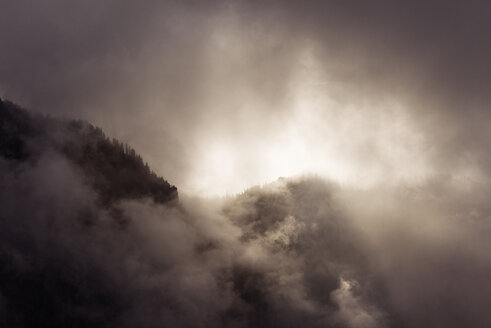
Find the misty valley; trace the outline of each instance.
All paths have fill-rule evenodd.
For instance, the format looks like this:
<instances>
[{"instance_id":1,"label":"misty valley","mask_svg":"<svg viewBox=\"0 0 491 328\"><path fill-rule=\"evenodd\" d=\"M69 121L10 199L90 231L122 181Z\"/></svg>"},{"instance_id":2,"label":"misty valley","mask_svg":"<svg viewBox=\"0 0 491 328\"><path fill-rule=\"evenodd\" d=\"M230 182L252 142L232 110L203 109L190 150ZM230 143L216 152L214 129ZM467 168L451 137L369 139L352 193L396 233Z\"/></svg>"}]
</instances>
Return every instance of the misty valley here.
<instances>
[{"instance_id":1,"label":"misty valley","mask_svg":"<svg viewBox=\"0 0 491 328\"><path fill-rule=\"evenodd\" d=\"M0 104L0 327L488 327L491 263L488 253L490 225L486 220L490 213L488 186L465 187L446 176L438 176L415 186L383 186L367 189L350 187L313 175L282 178L261 186L254 186L234 196L206 197L178 195L178 189L156 174L131 147L105 135L102 130L84 121L57 118L29 112L3 99Z\"/></svg>"}]
</instances>

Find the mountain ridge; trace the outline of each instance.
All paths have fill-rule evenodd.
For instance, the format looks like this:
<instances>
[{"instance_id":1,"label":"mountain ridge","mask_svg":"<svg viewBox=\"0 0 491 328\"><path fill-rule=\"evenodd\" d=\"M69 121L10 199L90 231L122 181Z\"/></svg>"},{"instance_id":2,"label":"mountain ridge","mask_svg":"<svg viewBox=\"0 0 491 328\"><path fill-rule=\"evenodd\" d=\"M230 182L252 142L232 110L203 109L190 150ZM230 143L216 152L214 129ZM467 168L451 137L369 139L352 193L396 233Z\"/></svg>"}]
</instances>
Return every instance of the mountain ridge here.
<instances>
[{"instance_id":1,"label":"mountain ridge","mask_svg":"<svg viewBox=\"0 0 491 328\"><path fill-rule=\"evenodd\" d=\"M0 99L0 155L13 165L17 163L35 161L44 153L51 151L60 154L81 170L88 179L88 183L99 193L101 203L108 204L124 199L150 197L157 203L178 202L178 189L152 171L148 165L134 149L116 139L112 139L106 136L102 129L82 120L61 119L30 112L8 101Z\"/></svg>"}]
</instances>

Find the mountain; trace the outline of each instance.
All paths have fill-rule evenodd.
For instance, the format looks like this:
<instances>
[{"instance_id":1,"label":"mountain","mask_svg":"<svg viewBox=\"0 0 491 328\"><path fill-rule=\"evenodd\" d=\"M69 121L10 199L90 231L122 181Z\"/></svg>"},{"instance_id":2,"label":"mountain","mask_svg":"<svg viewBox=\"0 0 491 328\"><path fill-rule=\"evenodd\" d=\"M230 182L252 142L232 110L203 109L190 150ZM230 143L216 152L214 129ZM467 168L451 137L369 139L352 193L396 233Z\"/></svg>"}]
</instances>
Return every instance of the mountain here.
<instances>
[{"instance_id":1,"label":"mountain","mask_svg":"<svg viewBox=\"0 0 491 328\"><path fill-rule=\"evenodd\" d=\"M12 166L23 162L36 162L41 156L51 153L56 153L64 157L81 170L89 183L98 193L102 203L109 204L124 199L150 197L157 203L164 203L178 200L177 188L155 174L136 152L127 145L105 135L101 129L84 121L76 120L63 120L37 114L32 114L10 102L0 100L0 156L7 160Z\"/></svg>"},{"instance_id":2,"label":"mountain","mask_svg":"<svg viewBox=\"0 0 491 328\"><path fill-rule=\"evenodd\" d=\"M135 328L186 327L194 328L303 327L313 328L460 327L486 328L491 326L489 307L491 264L484 251L489 249L489 188L470 190L445 179L431 180L411 188L405 185L358 189L313 176L279 179L272 183L247 189L241 194L221 199L178 197L176 188L154 173L134 150L118 141L109 139L100 129L82 121L59 119L31 113L7 101L0 101L0 328L63 327Z\"/></svg>"},{"instance_id":3,"label":"mountain","mask_svg":"<svg viewBox=\"0 0 491 328\"><path fill-rule=\"evenodd\" d=\"M178 198L177 189L151 171L135 151L117 140L111 140L98 128L86 122L54 118L28 112L7 101L0 101L0 327L16 328L45 327L55 328L70 327L132 328L163 327L246 327L373 328L386 326L389 313L394 327L403 327L397 313L386 303L388 288L376 274L366 242L341 202L339 188L334 184L316 177L285 178L261 187L253 187L236 196L219 200Z\"/></svg>"}]
</instances>

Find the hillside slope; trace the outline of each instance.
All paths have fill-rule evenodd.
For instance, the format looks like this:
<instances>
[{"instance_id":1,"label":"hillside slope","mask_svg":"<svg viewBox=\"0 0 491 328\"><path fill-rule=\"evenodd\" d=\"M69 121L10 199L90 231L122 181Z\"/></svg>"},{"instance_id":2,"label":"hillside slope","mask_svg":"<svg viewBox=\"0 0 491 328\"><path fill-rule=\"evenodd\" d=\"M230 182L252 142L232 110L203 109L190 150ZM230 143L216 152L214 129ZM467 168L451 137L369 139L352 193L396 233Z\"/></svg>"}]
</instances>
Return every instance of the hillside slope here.
<instances>
[{"instance_id":1,"label":"hillside slope","mask_svg":"<svg viewBox=\"0 0 491 328\"><path fill-rule=\"evenodd\" d=\"M108 138L100 129L84 121L55 119L50 117L30 113L11 103L0 99L0 156L7 160L13 165L20 162L34 162L44 155L54 152L63 156L82 171L88 182L99 193L100 201L106 204L123 199L150 197L157 203L163 203L178 199L177 188L155 174L136 152L128 146L116 140Z\"/></svg>"}]
</instances>

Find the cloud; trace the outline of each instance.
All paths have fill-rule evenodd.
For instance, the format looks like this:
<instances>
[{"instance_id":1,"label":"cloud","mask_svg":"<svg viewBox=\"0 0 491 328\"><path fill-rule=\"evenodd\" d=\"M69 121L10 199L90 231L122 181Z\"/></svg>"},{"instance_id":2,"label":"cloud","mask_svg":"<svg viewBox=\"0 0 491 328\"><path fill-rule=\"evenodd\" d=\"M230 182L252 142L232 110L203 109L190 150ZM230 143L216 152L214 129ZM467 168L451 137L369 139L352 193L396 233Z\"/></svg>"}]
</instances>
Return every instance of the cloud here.
<instances>
[{"instance_id":1,"label":"cloud","mask_svg":"<svg viewBox=\"0 0 491 328\"><path fill-rule=\"evenodd\" d=\"M358 298L351 293L353 283L346 281L341 278L339 288L332 292L332 298L339 305L339 310L336 315L337 319L344 323L349 327L357 328L358 327L382 327L380 319L382 314L376 310L372 314L370 309L366 309L365 305L361 304Z\"/></svg>"},{"instance_id":2,"label":"cloud","mask_svg":"<svg viewBox=\"0 0 491 328\"><path fill-rule=\"evenodd\" d=\"M419 327L430 321L433 326L458 327L462 326L485 327L491 319L487 310L487 278L491 270L491 262L486 254L489 210L485 196L487 187L465 186L449 177L423 183L418 188L401 186L355 189L314 177L278 180L274 184L253 188L236 197L209 200L184 197L180 206L168 206L154 203L151 199L127 200L110 205L102 205L81 172L55 153L50 153L35 161L14 166L2 160L1 220L2 302L2 322L12 326L27 326L40 320L62 326L74 321L84 325L143 327L167 325L193 327L287 327L293 325L351 327Z\"/></svg>"},{"instance_id":3,"label":"cloud","mask_svg":"<svg viewBox=\"0 0 491 328\"><path fill-rule=\"evenodd\" d=\"M379 181L386 171L390 179L417 180L435 172L472 176L473 180L485 176L489 166L488 146L489 96L490 74L487 63L491 51L484 31L489 30L489 5L481 1L448 5L442 1L399 3L384 1L369 5L358 1L339 3L330 1L284 2L212 1L205 5L192 2L88 1L69 3L52 0L42 4L26 1L5 4L2 8L0 86L3 96L40 111L88 119L101 126L111 135L129 143L140 150L158 172L177 184L184 192L219 194L240 192L251 185L271 181L280 176L312 172L343 180Z\"/></svg>"}]
</instances>

